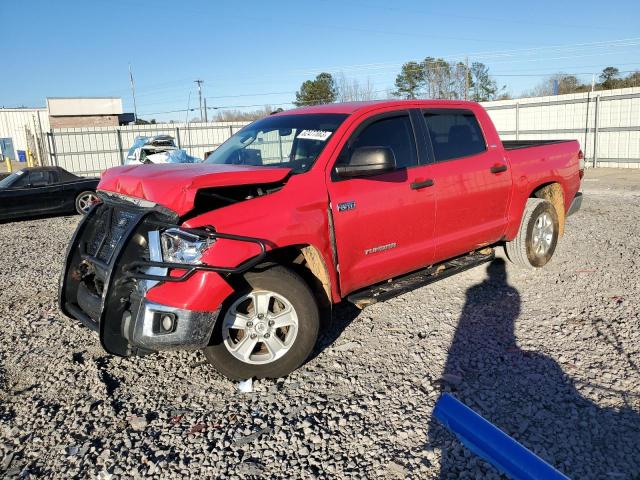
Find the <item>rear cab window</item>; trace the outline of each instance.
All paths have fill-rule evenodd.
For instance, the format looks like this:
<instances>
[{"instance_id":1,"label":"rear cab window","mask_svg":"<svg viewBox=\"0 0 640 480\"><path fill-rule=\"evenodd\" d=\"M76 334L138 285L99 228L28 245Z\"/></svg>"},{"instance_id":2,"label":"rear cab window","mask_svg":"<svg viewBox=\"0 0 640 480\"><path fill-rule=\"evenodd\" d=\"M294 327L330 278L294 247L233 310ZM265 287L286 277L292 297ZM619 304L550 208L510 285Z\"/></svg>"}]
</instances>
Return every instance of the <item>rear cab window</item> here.
<instances>
[{"instance_id":1,"label":"rear cab window","mask_svg":"<svg viewBox=\"0 0 640 480\"><path fill-rule=\"evenodd\" d=\"M469 110L436 109L424 111L424 116L431 142L436 162L472 156L486 151L486 142L479 124L474 114Z\"/></svg>"}]
</instances>

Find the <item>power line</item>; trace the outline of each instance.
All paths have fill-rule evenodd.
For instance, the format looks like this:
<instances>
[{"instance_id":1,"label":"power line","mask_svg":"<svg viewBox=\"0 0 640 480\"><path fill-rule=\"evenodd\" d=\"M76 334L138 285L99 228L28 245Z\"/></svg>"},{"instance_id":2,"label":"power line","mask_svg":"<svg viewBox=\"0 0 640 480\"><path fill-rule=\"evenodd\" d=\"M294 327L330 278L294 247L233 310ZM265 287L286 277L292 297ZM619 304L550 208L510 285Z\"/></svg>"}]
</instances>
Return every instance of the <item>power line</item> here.
<instances>
[{"instance_id":1,"label":"power line","mask_svg":"<svg viewBox=\"0 0 640 480\"><path fill-rule=\"evenodd\" d=\"M552 57L511 59L519 54L530 55L547 51L574 51L577 47L579 52L589 48L598 49L612 47L640 46L640 37L629 38L605 41L546 46L523 49L478 52L468 55L475 60L491 58L505 59L506 60L490 62L491 64L533 62L551 60L609 55L611 52L590 53L579 55ZM378 75L387 73L371 73L375 71L396 69L406 62L386 62L384 63L356 64L317 68L316 70L300 69L280 73L308 75L321 71L338 72L361 72L370 75ZM251 94L241 94L215 97L209 97L210 99L227 98L235 98L255 96ZM153 91L138 93L138 97L154 95ZM295 92L268 92L269 95L290 94ZM450 55L441 58L449 60L460 56ZM156 90L173 90L180 87L169 87ZM168 103L172 100L165 102L154 102L157 104ZM176 82L167 82L166 86ZM238 82L234 81L235 86L238 87Z\"/></svg>"},{"instance_id":2,"label":"power line","mask_svg":"<svg viewBox=\"0 0 640 480\"><path fill-rule=\"evenodd\" d=\"M534 25L538 25L567 28L585 29L593 30L597 29L608 30L618 30L613 27L606 27L599 25L587 25L572 23L555 23L526 20L519 18L506 18L478 16L462 15L454 13L438 11L429 11L413 9L407 9L377 5L373 5L369 2L356 2L352 0L348 3L356 4L359 9L363 8L402 12L425 15L430 17L435 16L450 18L456 18L470 20L479 20L485 22L510 23L518 23ZM345 0L340 0L341 5L345 4Z\"/></svg>"},{"instance_id":3,"label":"power line","mask_svg":"<svg viewBox=\"0 0 640 480\"><path fill-rule=\"evenodd\" d=\"M543 77L555 75L572 75L576 76L583 75L592 75L594 72L576 72L564 71L525 73L489 73L493 77L528 77L532 78L539 77ZM268 92L262 92L223 96L207 97L203 101L215 99L268 96L277 95L292 95L298 92L291 90L290 91ZM230 105L232 106L214 107L206 107L206 110L225 108L237 108L246 107L243 105ZM148 103L146 105L160 104L165 103L175 103L174 99L168 101ZM390 86L385 89L376 90L370 93L383 93L394 87ZM622 74L634 73L638 70L626 70L618 72ZM264 104L260 104L248 105L249 107L264 106ZM288 103L278 103L273 105L278 105L293 104L290 102ZM157 112L151 114L168 113L175 113L170 111L168 112ZM150 115L149 113L144 115Z\"/></svg>"},{"instance_id":4,"label":"power line","mask_svg":"<svg viewBox=\"0 0 640 480\"><path fill-rule=\"evenodd\" d=\"M593 71L576 72L569 70L556 70L558 71L523 73L512 73L490 72L491 77L520 77L527 78L544 77L561 74L564 75L573 75L577 76L584 75L592 75ZM294 90L289 91L248 93L244 94L223 96L207 97L203 101L215 99L268 96L277 95L292 95L298 92ZM146 105L158 105L170 103L176 103L176 98L164 101L144 103ZM619 74L628 74L637 72L639 70L621 70ZM385 92L394 87L390 86L385 89L377 90L371 93ZM583 65L578 67L599 67L602 65ZM619 65L640 65L640 64L627 63ZM207 107L206 111L219 107ZM262 106L260 105L252 105L255 106ZM150 115L148 113L144 115Z\"/></svg>"}]
</instances>

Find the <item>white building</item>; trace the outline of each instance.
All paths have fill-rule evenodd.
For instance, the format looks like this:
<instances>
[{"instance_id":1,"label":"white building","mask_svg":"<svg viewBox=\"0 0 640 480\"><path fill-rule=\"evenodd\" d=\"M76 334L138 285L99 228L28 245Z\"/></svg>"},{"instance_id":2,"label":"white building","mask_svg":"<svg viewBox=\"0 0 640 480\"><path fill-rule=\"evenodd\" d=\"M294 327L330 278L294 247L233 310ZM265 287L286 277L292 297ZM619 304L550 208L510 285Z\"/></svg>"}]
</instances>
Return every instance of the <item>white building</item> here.
<instances>
[{"instance_id":1,"label":"white building","mask_svg":"<svg viewBox=\"0 0 640 480\"><path fill-rule=\"evenodd\" d=\"M0 108L0 148L2 155L13 160L18 160L21 151L25 152L30 149L40 162L44 159L48 147L46 135L51 129L97 127L115 127L128 124L135 120L133 114L123 112L123 106L121 97L51 97L46 99L47 103L47 108Z\"/></svg>"},{"instance_id":2,"label":"white building","mask_svg":"<svg viewBox=\"0 0 640 480\"><path fill-rule=\"evenodd\" d=\"M2 150L2 154L14 160L18 160L18 151L25 151L30 147L35 155L45 154L39 150L36 139L42 139L50 129L48 112L46 108L18 108L4 109L0 109L0 147Z\"/></svg>"}]
</instances>

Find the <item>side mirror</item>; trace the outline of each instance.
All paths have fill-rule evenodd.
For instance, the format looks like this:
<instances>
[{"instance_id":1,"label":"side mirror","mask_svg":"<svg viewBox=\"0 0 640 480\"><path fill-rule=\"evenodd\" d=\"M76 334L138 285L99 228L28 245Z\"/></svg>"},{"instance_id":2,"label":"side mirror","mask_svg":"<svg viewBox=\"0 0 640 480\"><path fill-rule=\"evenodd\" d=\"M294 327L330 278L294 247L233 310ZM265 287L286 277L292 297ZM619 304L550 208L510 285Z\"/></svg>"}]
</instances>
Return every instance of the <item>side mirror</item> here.
<instances>
[{"instance_id":1,"label":"side mirror","mask_svg":"<svg viewBox=\"0 0 640 480\"><path fill-rule=\"evenodd\" d=\"M353 151L348 164L336 166L335 171L338 176L343 178L364 177L378 175L383 173L392 171L396 169L396 161L394 153L392 149L388 147L360 147Z\"/></svg>"}]
</instances>

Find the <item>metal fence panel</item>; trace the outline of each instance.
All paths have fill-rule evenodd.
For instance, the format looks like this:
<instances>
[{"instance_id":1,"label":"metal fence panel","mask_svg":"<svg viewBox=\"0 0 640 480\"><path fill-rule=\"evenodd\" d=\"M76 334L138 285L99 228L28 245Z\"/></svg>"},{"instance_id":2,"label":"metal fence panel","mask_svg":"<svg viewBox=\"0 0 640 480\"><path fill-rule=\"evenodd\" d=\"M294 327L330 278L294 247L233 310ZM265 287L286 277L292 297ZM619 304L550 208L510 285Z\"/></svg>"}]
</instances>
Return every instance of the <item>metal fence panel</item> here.
<instances>
[{"instance_id":1,"label":"metal fence panel","mask_svg":"<svg viewBox=\"0 0 640 480\"><path fill-rule=\"evenodd\" d=\"M483 103L503 139L507 140L568 139L575 139L579 141L589 166L635 167L640 169L640 87L575 94L488 102Z\"/></svg>"},{"instance_id":2,"label":"metal fence panel","mask_svg":"<svg viewBox=\"0 0 640 480\"><path fill-rule=\"evenodd\" d=\"M507 140L550 139L575 139L579 141L589 166L640 167L640 87L587 93L497 101L483 103L503 139ZM77 174L96 175L108 168L122 164L128 149L138 135L150 136L164 134L174 136L177 144L191 155L202 158L249 122L211 122L207 123L175 123L110 127L71 128L50 130L47 147L51 162ZM274 162L290 152L292 139L266 133L250 148L259 149L265 163Z\"/></svg>"},{"instance_id":3,"label":"metal fence panel","mask_svg":"<svg viewBox=\"0 0 640 480\"><path fill-rule=\"evenodd\" d=\"M214 149L249 122L212 122L208 123L181 124L175 123L125 126L119 127L97 127L54 129L48 134L50 162L76 174L85 175L96 175L108 168L120 165L124 162L128 150L137 136L152 136L164 134L174 137L178 146L186 150L189 155L204 158L205 154Z\"/></svg>"}]
</instances>

